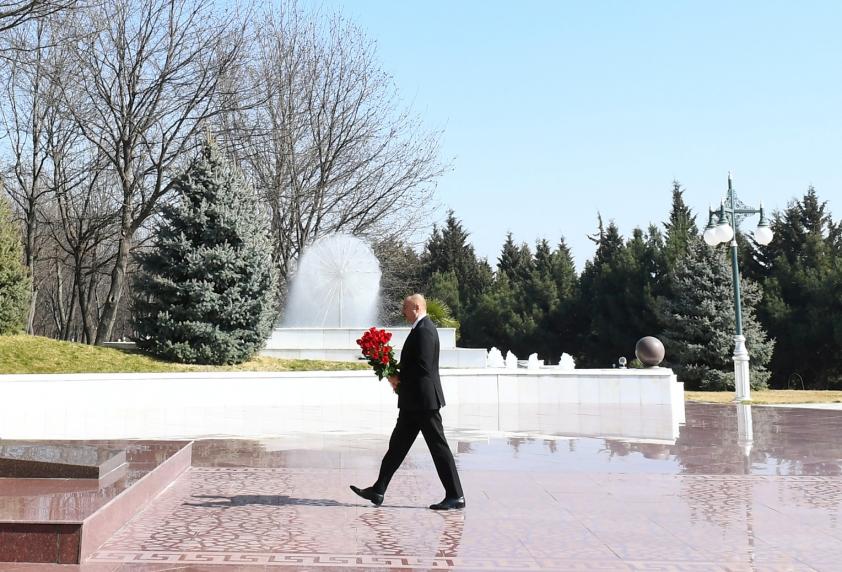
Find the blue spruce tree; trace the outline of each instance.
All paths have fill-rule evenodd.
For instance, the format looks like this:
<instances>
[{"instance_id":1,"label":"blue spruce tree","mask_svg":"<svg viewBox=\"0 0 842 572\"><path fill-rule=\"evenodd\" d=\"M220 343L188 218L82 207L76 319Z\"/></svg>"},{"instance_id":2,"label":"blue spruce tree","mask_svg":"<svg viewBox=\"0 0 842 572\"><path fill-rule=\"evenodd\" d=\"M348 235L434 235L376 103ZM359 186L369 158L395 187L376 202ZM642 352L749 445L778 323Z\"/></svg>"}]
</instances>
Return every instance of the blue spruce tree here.
<instances>
[{"instance_id":1,"label":"blue spruce tree","mask_svg":"<svg viewBox=\"0 0 842 572\"><path fill-rule=\"evenodd\" d=\"M734 389L733 340L735 325L732 274L726 250L707 247L697 236L689 241L687 255L679 259L673 277L673 294L659 299L659 311L664 327L661 337L667 351L666 362L675 369L679 380L686 384L687 389L720 391ZM770 374L767 367L771 359L774 345L757 319L755 309L763 296L759 286L748 280L742 279L742 322L747 348L751 357L750 367L751 385L753 390L766 389Z\"/></svg>"},{"instance_id":2,"label":"blue spruce tree","mask_svg":"<svg viewBox=\"0 0 842 572\"><path fill-rule=\"evenodd\" d=\"M266 220L253 193L245 184L240 173L224 159L214 141L208 141L186 171L173 182L177 200L163 208L151 248L138 256L140 268L134 281L133 316L138 347L156 356L185 363L223 364L242 363L258 352L269 335L276 313L275 308L277 281L271 257L272 249Z\"/></svg>"}]
</instances>

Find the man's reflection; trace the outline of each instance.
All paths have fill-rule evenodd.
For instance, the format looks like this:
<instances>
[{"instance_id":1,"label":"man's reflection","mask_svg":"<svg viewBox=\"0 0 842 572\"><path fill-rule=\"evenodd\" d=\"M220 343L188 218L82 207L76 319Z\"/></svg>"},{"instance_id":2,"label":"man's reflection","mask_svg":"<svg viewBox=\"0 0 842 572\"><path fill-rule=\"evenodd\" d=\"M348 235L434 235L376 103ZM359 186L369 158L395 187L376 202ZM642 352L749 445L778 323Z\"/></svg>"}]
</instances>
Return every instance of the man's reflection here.
<instances>
[{"instance_id":1,"label":"man's reflection","mask_svg":"<svg viewBox=\"0 0 842 572\"><path fill-rule=\"evenodd\" d=\"M444 521L440 532L436 554L437 557L450 558L458 557L464 529L465 517L466 512L458 511L437 512L437 515Z\"/></svg>"},{"instance_id":2,"label":"man's reflection","mask_svg":"<svg viewBox=\"0 0 842 572\"><path fill-rule=\"evenodd\" d=\"M465 522L465 513L461 511L434 512L407 506L374 508L364 511L357 519L366 526L360 530L362 545L366 552L373 555L430 558L431 562L435 558L455 558L459 556Z\"/></svg>"}]
</instances>

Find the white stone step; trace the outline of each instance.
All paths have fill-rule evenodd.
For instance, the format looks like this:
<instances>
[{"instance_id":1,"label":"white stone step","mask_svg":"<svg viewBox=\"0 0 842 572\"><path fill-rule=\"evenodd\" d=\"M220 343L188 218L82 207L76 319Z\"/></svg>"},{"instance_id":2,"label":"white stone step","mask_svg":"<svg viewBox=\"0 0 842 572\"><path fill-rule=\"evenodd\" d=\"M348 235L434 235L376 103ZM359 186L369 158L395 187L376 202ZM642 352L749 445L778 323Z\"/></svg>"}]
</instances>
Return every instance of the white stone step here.
<instances>
[{"instance_id":1,"label":"white stone step","mask_svg":"<svg viewBox=\"0 0 842 572\"><path fill-rule=\"evenodd\" d=\"M363 334L366 329L358 328L299 328L275 328L267 342L266 349L285 349L289 348L302 349L358 349L356 342ZM456 349L456 333L454 328L438 328L441 349ZM391 344L396 348L401 348L411 329L410 327L386 327L385 329L393 334Z\"/></svg>"},{"instance_id":2,"label":"white stone step","mask_svg":"<svg viewBox=\"0 0 842 572\"><path fill-rule=\"evenodd\" d=\"M261 355L277 358L290 359L305 359L339 361L358 361L365 363L360 357L359 349L337 348L267 348L261 351ZM440 349L440 367L447 368L486 368L486 351L482 349L456 348ZM400 351L395 351L396 358L400 360Z\"/></svg>"}]
</instances>

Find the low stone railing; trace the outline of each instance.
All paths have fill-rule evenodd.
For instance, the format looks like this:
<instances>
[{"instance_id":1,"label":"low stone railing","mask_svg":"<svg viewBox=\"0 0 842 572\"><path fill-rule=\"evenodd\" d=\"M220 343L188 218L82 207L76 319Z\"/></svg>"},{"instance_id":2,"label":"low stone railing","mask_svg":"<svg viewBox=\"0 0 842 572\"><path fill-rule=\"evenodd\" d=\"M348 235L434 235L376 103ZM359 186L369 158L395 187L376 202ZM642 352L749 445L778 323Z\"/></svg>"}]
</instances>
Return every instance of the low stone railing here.
<instances>
[{"instance_id":1,"label":"low stone railing","mask_svg":"<svg viewBox=\"0 0 842 572\"><path fill-rule=\"evenodd\" d=\"M212 435L262 436L301 432L388 432L394 424L396 396L369 371L334 372L259 372L110 374L0 375L0 439L188 438ZM553 432L576 431L564 425L565 411L586 409L606 413L605 424L625 411L640 421L638 433L666 439L684 416L683 386L669 369L562 370L557 368L525 369L442 369L442 382L448 406L442 409L446 424L455 428L509 431L524 429ZM660 417L661 428L651 431L644 429L647 417Z\"/></svg>"}]
</instances>

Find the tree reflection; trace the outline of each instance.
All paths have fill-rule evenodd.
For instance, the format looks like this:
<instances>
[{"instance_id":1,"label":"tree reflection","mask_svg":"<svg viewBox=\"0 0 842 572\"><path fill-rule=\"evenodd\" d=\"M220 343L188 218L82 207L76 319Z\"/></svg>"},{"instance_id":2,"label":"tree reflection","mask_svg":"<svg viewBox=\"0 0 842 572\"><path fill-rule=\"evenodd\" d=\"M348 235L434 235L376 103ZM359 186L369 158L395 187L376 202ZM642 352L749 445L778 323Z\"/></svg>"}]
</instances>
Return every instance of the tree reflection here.
<instances>
[{"instance_id":1,"label":"tree reflection","mask_svg":"<svg viewBox=\"0 0 842 572\"><path fill-rule=\"evenodd\" d=\"M675 444L661 444L623 439L605 439L603 451L607 451L609 458L638 454L643 458L655 460L674 460L680 474L766 474L804 476L842 476L842 440L835 437L842 432L842 412L834 411L754 406L686 404L687 421L681 428Z\"/></svg>"}]
</instances>

